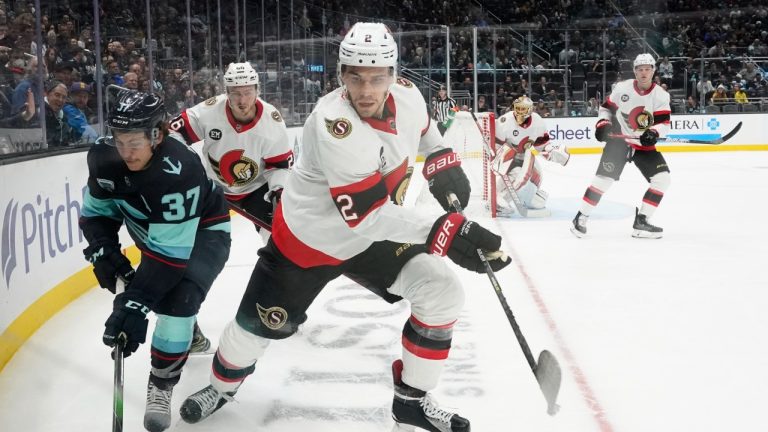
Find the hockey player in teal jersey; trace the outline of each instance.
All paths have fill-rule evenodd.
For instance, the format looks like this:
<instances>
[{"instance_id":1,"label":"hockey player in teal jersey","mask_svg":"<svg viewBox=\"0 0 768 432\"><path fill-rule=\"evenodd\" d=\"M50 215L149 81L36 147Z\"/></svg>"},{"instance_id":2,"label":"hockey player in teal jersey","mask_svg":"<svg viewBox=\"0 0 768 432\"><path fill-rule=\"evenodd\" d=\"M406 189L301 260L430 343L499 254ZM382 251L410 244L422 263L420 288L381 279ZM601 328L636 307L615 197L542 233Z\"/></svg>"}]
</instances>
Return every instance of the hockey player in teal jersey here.
<instances>
[{"instance_id":1,"label":"hockey player in teal jersey","mask_svg":"<svg viewBox=\"0 0 768 432\"><path fill-rule=\"evenodd\" d=\"M170 406L173 387L178 381L192 341L195 317L213 282L228 259L230 247L230 219L226 202L222 193L207 176L198 156L184 144L167 136L166 112L161 98L155 95L122 90L110 111L108 121L109 133L94 144L88 154L89 177L83 204L80 226L89 244L84 253L93 266L100 285L114 292L118 279L126 284L125 291L115 296L111 314L106 321L103 342L114 347L119 335L125 334L125 356L135 352L145 340L148 326L147 312L156 312L157 320L151 342L151 364L144 421L145 428L151 432L167 430L171 422ZM141 261L135 271L120 249L118 231L123 224L141 252Z\"/></svg>"}]
</instances>

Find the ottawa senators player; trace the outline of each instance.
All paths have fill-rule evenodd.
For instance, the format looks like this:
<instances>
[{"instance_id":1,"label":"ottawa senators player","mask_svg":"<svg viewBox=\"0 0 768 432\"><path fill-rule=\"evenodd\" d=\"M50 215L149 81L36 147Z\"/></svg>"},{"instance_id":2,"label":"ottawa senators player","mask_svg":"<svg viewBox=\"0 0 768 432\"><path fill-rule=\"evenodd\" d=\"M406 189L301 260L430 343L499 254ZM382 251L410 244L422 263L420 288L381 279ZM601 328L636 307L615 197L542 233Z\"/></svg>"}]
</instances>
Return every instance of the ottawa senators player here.
<instances>
[{"instance_id":1,"label":"ottawa senators player","mask_svg":"<svg viewBox=\"0 0 768 432\"><path fill-rule=\"evenodd\" d=\"M541 165L532 152L533 148L547 160L564 166L568 162L570 155L565 146L557 146L549 141L549 134L544 120L536 113L532 112L533 102L526 96L520 96L513 103L513 110L498 118L495 125L497 150L491 166L496 174L498 199L497 212L503 216L510 215L515 209L504 205L506 189L512 187L528 210L527 217L544 217L551 213L545 208L548 195L541 187L543 176Z\"/></svg>"},{"instance_id":2,"label":"ottawa senators player","mask_svg":"<svg viewBox=\"0 0 768 432\"><path fill-rule=\"evenodd\" d=\"M436 218L417 209L400 206L418 153L427 155L423 173L430 183L430 191L447 211L450 207L446 197L453 192L464 206L469 199L469 182L455 153L443 144L442 137L430 119L422 94L410 81L396 78L398 48L390 31L381 23L356 23L348 32L339 47L339 77L343 86L320 99L304 127L302 156L289 177L282 200L276 211L272 235L267 246L259 251L260 256L235 318L225 329L212 365L211 385L188 397L181 409L181 418L190 423L201 421L229 401L264 353L271 340L289 338L307 318L307 309L326 284L344 274L386 301L410 300L411 315L404 325L402 340L402 359L393 363L394 386L393 415L396 424L410 431L414 426L433 432L469 432L469 420L440 407L428 392L435 388L451 346L453 328L464 303L464 291L459 279L440 257L446 255L457 264L473 271L484 272L476 249L488 250L491 268L500 270L511 262L500 250L501 238L459 214L448 212Z\"/></svg>"},{"instance_id":3,"label":"ottawa senators player","mask_svg":"<svg viewBox=\"0 0 768 432\"><path fill-rule=\"evenodd\" d=\"M280 197L288 171L293 162L293 153L290 147L285 125L278 110L259 98L259 76L249 63L231 63L224 74L225 94L214 97L183 111L170 122L170 136L189 145L203 140L203 157L207 175L222 188L229 207L252 221L265 243L271 229L273 209ZM211 344L196 323L191 353L207 353Z\"/></svg>"},{"instance_id":4,"label":"ottawa senators player","mask_svg":"<svg viewBox=\"0 0 768 432\"><path fill-rule=\"evenodd\" d=\"M226 198L231 208L252 221L259 228L262 235L270 230L273 210L273 201L279 200L288 171L293 162L293 156L283 119L276 108L259 98L259 76L249 63L230 63L224 75L226 94L218 95L182 112L170 122L172 136L190 145L203 140L203 157L208 175L223 187Z\"/></svg>"},{"instance_id":5,"label":"ottawa senators player","mask_svg":"<svg viewBox=\"0 0 768 432\"><path fill-rule=\"evenodd\" d=\"M638 238L661 238L664 230L648 222L662 199L671 182L669 167L663 156L655 147L658 139L665 136L669 128L671 111L669 93L652 82L655 69L655 60L649 53L638 54L634 62L634 78L617 83L612 92L600 108L595 134L597 140L605 143L596 175L584 195L580 210L574 218L571 232L579 238L587 234L586 223L592 211L613 182L618 180L627 162L633 162L650 184L643 197L641 207L636 209L632 236ZM637 138L622 138L628 136Z\"/></svg>"}]
</instances>

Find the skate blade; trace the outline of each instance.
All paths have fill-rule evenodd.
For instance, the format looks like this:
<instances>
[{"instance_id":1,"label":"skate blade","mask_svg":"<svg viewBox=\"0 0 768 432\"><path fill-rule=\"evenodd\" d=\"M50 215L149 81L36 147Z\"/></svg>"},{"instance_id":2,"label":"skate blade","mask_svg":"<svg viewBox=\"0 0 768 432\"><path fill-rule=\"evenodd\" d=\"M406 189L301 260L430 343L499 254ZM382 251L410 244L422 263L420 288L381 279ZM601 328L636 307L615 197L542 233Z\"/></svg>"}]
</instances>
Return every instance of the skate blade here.
<instances>
[{"instance_id":1,"label":"skate blade","mask_svg":"<svg viewBox=\"0 0 768 432\"><path fill-rule=\"evenodd\" d=\"M642 230L633 230L632 237L636 238L647 239L658 239L662 238L663 234L663 232L650 232Z\"/></svg>"},{"instance_id":2,"label":"skate blade","mask_svg":"<svg viewBox=\"0 0 768 432\"><path fill-rule=\"evenodd\" d=\"M579 231L574 227L570 227L570 230L573 235L578 238L583 238L586 234Z\"/></svg>"},{"instance_id":3,"label":"skate blade","mask_svg":"<svg viewBox=\"0 0 768 432\"><path fill-rule=\"evenodd\" d=\"M416 431L416 427L412 425L404 424L396 422L395 423L391 432L412 432Z\"/></svg>"}]
</instances>

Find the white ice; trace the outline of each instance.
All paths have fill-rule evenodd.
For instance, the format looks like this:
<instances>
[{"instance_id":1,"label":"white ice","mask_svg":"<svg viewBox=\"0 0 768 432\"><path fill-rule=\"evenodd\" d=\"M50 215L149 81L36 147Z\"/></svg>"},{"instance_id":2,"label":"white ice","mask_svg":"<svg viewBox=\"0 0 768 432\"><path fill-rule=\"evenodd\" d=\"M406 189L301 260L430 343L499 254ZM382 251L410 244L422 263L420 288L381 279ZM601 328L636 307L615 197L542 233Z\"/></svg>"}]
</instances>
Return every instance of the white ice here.
<instances>
[{"instance_id":1,"label":"white ice","mask_svg":"<svg viewBox=\"0 0 768 432\"><path fill-rule=\"evenodd\" d=\"M468 214L504 237L504 247L516 262L497 274L508 301L535 355L545 348L553 352L564 368L559 415L548 417L543 398L486 276L455 268L467 288L467 305L454 334L454 344L437 396L443 405L454 407L472 421L473 431L717 432L766 430L764 413L768 380L768 294L766 206L768 195L768 154L761 152L734 153L667 153L673 182L652 222L665 228L663 240L641 240L630 237L634 209L648 186L632 164L627 166L622 179L610 189L588 223L589 235L583 239L572 237L568 227L597 165L598 155L573 156L567 167L546 166L544 186L550 193L551 218L536 220L484 218L476 202ZM406 304L389 305L343 278L328 286L311 307L308 321L297 336L274 343L232 402L198 426L182 422L177 412L183 398L207 384L211 357L191 357L174 394L172 431L355 431L387 431L392 427L390 363L399 356L401 328L409 312ZM11 432L62 432L105 431L111 428L113 363L100 337L112 300L106 291L94 288L44 325L13 358L0 375L0 430ZM239 217L235 220L232 257L213 287L198 319L214 343L238 306L261 243L253 228ZM126 360L125 431L141 431L149 365L148 345Z\"/></svg>"}]
</instances>

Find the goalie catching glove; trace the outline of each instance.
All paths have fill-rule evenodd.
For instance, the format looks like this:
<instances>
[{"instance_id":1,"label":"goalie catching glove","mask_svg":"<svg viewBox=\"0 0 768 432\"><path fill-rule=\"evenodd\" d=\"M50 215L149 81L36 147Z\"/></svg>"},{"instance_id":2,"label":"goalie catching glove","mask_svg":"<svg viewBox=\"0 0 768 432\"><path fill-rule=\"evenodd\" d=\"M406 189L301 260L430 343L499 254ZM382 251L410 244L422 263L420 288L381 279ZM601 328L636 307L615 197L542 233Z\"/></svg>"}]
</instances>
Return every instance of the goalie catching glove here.
<instances>
[{"instance_id":1,"label":"goalie catching glove","mask_svg":"<svg viewBox=\"0 0 768 432\"><path fill-rule=\"evenodd\" d=\"M427 157L424 163L423 174L429 185L429 189L432 194L438 201L445 211L451 211L451 205L445 197L450 193L454 193L458 198L463 208L467 206L471 190L470 183L466 175L461 167L461 161L458 154L448 148L434 152Z\"/></svg>"},{"instance_id":2,"label":"goalie catching glove","mask_svg":"<svg viewBox=\"0 0 768 432\"><path fill-rule=\"evenodd\" d=\"M466 269L479 273L485 272L484 265L477 252L478 248L484 252L491 267L494 271L499 271L511 263L511 259L501 250L501 237L484 228L475 222L468 220L459 213L447 213L436 220L427 238L428 252L443 256L447 255L453 262Z\"/></svg>"}]
</instances>

